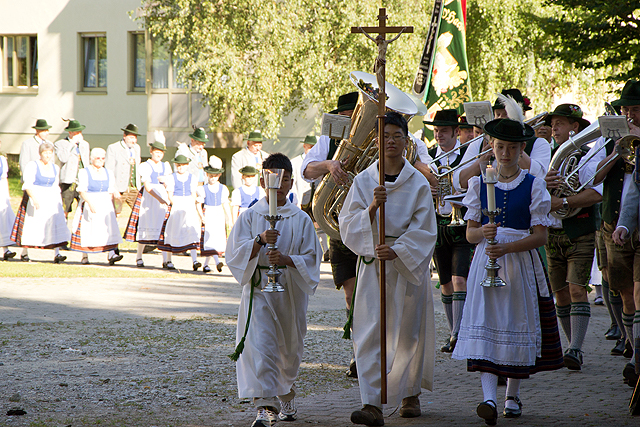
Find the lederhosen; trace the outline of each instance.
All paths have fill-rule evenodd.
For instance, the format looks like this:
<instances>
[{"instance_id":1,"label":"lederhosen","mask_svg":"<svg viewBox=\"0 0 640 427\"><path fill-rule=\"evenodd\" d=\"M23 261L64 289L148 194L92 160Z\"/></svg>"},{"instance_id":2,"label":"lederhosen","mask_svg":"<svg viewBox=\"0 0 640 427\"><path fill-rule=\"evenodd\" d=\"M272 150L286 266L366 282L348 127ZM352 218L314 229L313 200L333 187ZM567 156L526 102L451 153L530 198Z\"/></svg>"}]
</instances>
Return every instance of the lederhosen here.
<instances>
[{"instance_id":1,"label":"lederhosen","mask_svg":"<svg viewBox=\"0 0 640 427\"><path fill-rule=\"evenodd\" d=\"M633 166L627 163L620 157L607 175L603 183L602 220L602 234L606 248L606 264L610 272L615 270L615 278L610 274L610 290L617 291L633 288L634 272L640 270L640 265L635 265L634 259L640 257L640 245L638 241L638 230L633 232L630 239L621 247L614 243L611 236L616 227L620 212L625 175L633 173ZM611 140L606 144L606 153L608 157L613 151L615 141Z\"/></svg>"},{"instance_id":2,"label":"lederhosen","mask_svg":"<svg viewBox=\"0 0 640 427\"><path fill-rule=\"evenodd\" d=\"M597 204L581 209L575 216L562 220L562 228L548 228L548 239L545 249L547 260L547 264L552 290L556 292L566 287L570 283L585 286L589 283L593 261L593 257L595 246L595 232L597 228L597 220L599 216L597 210ZM587 151L581 150L579 155L578 162L585 155ZM552 156L558 150L557 146L552 152Z\"/></svg>"},{"instance_id":3,"label":"lederhosen","mask_svg":"<svg viewBox=\"0 0 640 427\"><path fill-rule=\"evenodd\" d=\"M467 278L475 246L469 243L466 237L466 225L450 227L451 216L441 216L436 211L437 227L437 240L433 258L439 277L440 284L445 284L450 282L453 275ZM448 165L453 168L458 165L461 161L467 148L465 147L458 149L459 153L455 161ZM429 155L435 159L438 145L429 150ZM463 208L463 215L467 210Z\"/></svg>"},{"instance_id":4,"label":"lederhosen","mask_svg":"<svg viewBox=\"0 0 640 427\"><path fill-rule=\"evenodd\" d=\"M340 289L345 281L356 277L357 259L357 255L354 253L338 239L330 238L330 263L331 263L333 279L337 289ZM329 151L327 157L327 161L332 159L338 147L339 140L334 139L330 139Z\"/></svg>"}]
</instances>

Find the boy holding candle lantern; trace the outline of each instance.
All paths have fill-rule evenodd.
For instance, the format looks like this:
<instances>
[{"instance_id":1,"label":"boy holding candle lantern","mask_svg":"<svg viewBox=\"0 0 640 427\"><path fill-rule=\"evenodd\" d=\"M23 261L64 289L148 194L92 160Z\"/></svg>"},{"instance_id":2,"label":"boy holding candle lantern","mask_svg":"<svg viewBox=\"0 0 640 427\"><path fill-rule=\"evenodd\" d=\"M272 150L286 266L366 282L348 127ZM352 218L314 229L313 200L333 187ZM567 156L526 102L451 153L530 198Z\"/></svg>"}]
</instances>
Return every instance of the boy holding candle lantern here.
<instances>
[{"instance_id":1,"label":"boy holding candle lantern","mask_svg":"<svg viewBox=\"0 0 640 427\"><path fill-rule=\"evenodd\" d=\"M515 418L522 414L522 403L519 397L520 380L542 370L560 369L564 364L552 295L537 248L546 243L550 197L544 181L531 175L518 164L526 143L535 134L531 127L523 123L524 116L518 114L520 120L496 119L486 124L485 132L493 138L491 142L496 160L495 165L488 165L481 176L469 179L469 190L463 202L468 209L465 218L468 222L467 237L470 242L478 244L473 258L468 281L468 294L457 344L452 357L461 360L467 359L468 371L480 371L484 398L477 408L477 413L489 426L497 423L497 390L498 374L508 378L504 410L504 417ZM501 266L498 274L507 286L487 287L480 284L487 274L484 267L489 258L497 260ZM494 224L488 220L487 211L497 212ZM491 240L497 240L496 244L487 244Z\"/></svg>"},{"instance_id":2,"label":"boy holding candle lantern","mask_svg":"<svg viewBox=\"0 0 640 427\"><path fill-rule=\"evenodd\" d=\"M302 359L306 326L306 314L309 296L315 292L319 279L322 251L315 232L315 228L310 217L286 198L292 186L292 164L284 154L277 153L269 156L263 163L263 171L283 170L280 188L271 190L268 195L240 214L227 240L226 255L227 264L234 277L243 287L237 325L236 350L230 357L237 362L237 373L238 393L240 398L252 398L257 410L257 415L252 427L272 426L277 419L291 421L296 419L295 392L294 383ZM285 292L264 292L269 265L276 265L282 273L278 280ZM274 214L282 216L276 225L277 230L271 230L266 217ZM266 244L276 244L278 249L268 250ZM261 185L266 186L265 180L261 178ZM268 181L275 179L268 175Z\"/></svg>"}]
</instances>

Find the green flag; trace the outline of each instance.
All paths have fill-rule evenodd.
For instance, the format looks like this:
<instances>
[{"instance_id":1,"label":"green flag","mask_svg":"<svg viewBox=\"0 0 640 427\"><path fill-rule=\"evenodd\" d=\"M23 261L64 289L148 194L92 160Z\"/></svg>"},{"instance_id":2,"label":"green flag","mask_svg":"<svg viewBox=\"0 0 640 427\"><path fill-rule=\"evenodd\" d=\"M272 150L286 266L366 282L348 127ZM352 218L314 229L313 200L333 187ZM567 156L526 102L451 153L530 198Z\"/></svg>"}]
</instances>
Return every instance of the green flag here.
<instances>
[{"instance_id":1,"label":"green flag","mask_svg":"<svg viewBox=\"0 0 640 427\"><path fill-rule=\"evenodd\" d=\"M432 65L427 84L422 95L428 110L425 120L432 120L437 110L456 108L460 115L463 111L463 103L471 101L471 96L466 48L466 0L443 0L440 13L440 19L434 53L431 61ZM423 139L428 142L433 140L433 131L425 126Z\"/></svg>"}]
</instances>

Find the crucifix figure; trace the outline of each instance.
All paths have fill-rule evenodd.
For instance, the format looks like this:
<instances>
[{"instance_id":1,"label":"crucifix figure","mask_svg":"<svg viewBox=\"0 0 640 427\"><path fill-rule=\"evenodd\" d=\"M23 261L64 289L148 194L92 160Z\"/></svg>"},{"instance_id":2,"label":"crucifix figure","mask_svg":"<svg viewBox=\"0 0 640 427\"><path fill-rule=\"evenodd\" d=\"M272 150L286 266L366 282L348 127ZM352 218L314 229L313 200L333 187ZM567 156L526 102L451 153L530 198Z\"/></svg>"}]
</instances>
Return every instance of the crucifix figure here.
<instances>
[{"instance_id":1,"label":"crucifix figure","mask_svg":"<svg viewBox=\"0 0 640 427\"><path fill-rule=\"evenodd\" d=\"M374 67L379 90L378 97L378 129L379 153L382 153L385 142L384 136L386 105L385 80L386 52L389 44L398 39L402 33L413 33L413 27L386 27L386 8L379 8L378 27L351 27L351 33L363 33L378 46L378 54L375 60ZM387 360L386 349L387 345L386 308L386 269L384 260L380 260L379 276L380 296L380 318L381 378L380 385L382 405L387 403ZM385 215L384 202L379 207L379 245L385 245ZM385 185L385 168L384 155L379 155L379 185ZM390 40L386 40L386 33L397 33L396 37ZM374 38L371 34L379 34Z\"/></svg>"}]
</instances>

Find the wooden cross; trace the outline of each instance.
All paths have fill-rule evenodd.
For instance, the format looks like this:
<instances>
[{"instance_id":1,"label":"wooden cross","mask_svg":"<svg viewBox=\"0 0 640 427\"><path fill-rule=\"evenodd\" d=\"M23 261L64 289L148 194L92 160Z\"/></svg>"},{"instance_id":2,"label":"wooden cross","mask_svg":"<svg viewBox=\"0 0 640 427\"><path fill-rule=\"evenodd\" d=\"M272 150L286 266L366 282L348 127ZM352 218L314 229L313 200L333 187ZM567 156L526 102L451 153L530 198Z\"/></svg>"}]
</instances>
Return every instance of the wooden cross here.
<instances>
[{"instance_id":1,"label":"wooden cross","mask_svg":"<svg viewBox=\"0 0 640 427\"><path fill-rule=\"evenodd\" d=\"M386 52L388 45L399 38L402 33L413 33L413 27L390 27L386 26L387 17L385 8L379 8L378 27L351 27L351 33L362 33L378 45L378 53L374 65L379 90L378 99L378 117L379 165L379 184L384 186L385 180L384 155L384 125L384 116L386 112L386 96L385 89L386 75L385 71L386 65ZM387 368L386 341L386 287L385 278L386 274L385 261L380 260L380 321L381 369L381 404L387 404L387 377L386 372ZM385 244L385 207L384 202L379 209L379 244ZM397 33L396 37L390 40L386 40L386 34ZM369 33L378 33L377 37L373 38Z\"/></svg>"}]
</instances>

